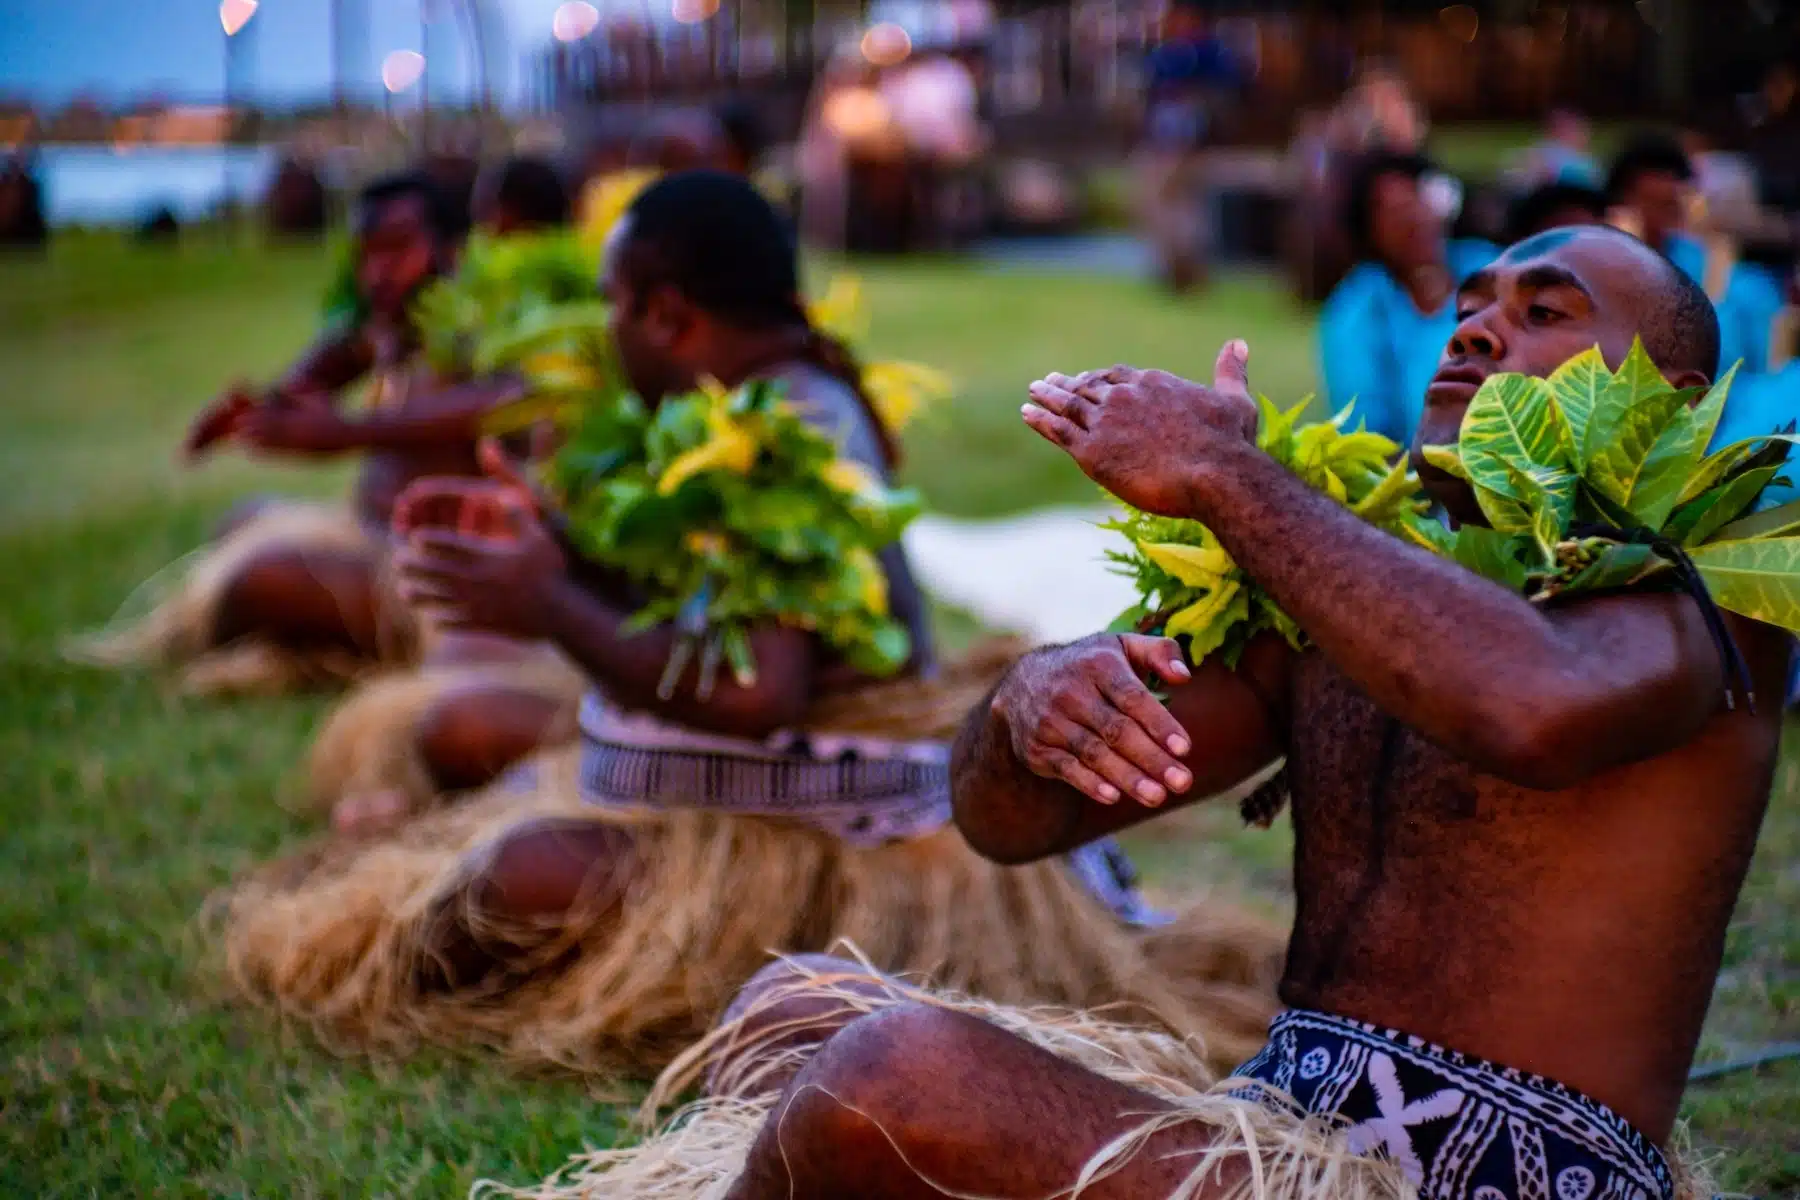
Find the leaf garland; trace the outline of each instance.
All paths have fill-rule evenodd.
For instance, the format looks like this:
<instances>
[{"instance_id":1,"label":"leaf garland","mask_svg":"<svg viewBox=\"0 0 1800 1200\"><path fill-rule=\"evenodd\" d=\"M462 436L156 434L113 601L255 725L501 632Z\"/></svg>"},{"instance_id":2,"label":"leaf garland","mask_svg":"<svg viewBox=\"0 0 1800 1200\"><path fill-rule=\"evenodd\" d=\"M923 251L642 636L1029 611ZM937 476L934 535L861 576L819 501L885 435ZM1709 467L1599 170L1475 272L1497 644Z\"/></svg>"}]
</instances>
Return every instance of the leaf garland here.
<instances>
[{"instance_id":1,"label":"leaf garland","mask_svg":"<svg viewBox=\"0 0 1800 1200\"><path fill-rule=\"evenodd\" d=\"M1300 630L1264 590L1233 561L1209 528L1199 521L1155 516L1129 508L1125 516L1102 526L1125 535L1130 549L1106 552L1116 571L1132 579L1140 601L1114 623L1113 630L1153 632L1183 639L1194 662L1215 654L1233 666L1250 640L1265 630L1274 630L1298 649L1304 642ZM1421 515L1425 507L1397 443L1359 428L1347 433L1348 407L1324 423L1298 424L1311 400L1282 411L1265 398L1259 398L1261 419L1258 446L1308 484L1375 525L1431 545L1436 525Z\"/></svg>"},{"instance_id":2,"label":"leaf garland","mask_svg":"<svg viewBox=\"0 0 1800 1200\"><path fill-rule=\"evenodd\" d=\"M1737 369L1703 392L1668 385L1638 340L1617 371L1609 370L1597 347L1577 356L1545 379L1512 374L1491 376L1471 400L1455 445L1422 447L1425 461L1470 485L1488 524L1449 529L1424 516L1423 499L1392 442L1364 432L1345 433L1346 411L1323 423L1298 426L1305 403L1283 412L1262 399L1259 446L1309 484L1366 519L1535 601L1673 581L1681 553L1688 556L1720 608L1800 633L1800 500L1762 513L1753 510L1765 488L1779 481L1794 427L1708 451ZM1106 554L1117 570L1134 581L1140 600L1111 627L1181 637L1195 662L1214 654L1233 665L1252 636L1273 629L1298 649L1305 639L1296 624L1235 564L1204 523L1129 512L1104 527L1124 534L1131 548Z\"/></svg>"}]
</instances>

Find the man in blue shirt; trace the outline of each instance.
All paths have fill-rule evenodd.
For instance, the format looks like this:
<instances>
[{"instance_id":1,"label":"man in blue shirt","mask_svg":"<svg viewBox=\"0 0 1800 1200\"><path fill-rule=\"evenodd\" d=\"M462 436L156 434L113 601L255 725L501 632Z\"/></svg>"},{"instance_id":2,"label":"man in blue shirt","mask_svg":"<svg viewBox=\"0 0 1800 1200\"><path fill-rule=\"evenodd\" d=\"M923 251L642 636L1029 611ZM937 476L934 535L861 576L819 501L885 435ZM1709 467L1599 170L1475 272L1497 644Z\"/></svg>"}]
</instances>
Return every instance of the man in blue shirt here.
<instances>
[{"instance_id":1,"label":"man in blue shirt","mask_svg":"<svg viewBox=\"0 0 1800 1200\"><path fill-rule=\"evenodd\" d=\"M1360 163L1349 180L1345 219L1357 263L1327 299L1320 317L1320 348L1326 396L1333 412L1354 401L1352 421L1407 445L1421 413L1424 394L1457 321L1452 297L1458 281L1492 260L1497 250L1485 241L1450 241L1445 233L1454 205L1455 183L1437 172L1429 161L1416 155L1379 154Z\"/></svg>"},{"instance_id":2,"label":"man in blue shirt","mask_svg":"<svg viewBox=\"0 0 1800 1200\"><path fill-rule=\"evenodd\" d=\"M1221 103L1243 84L1242 72L1231 50L1210 30L1195 0L1177 0L1166 15L1163 40L1148 54L1146 126L1139 172L1145 220L1167 283L1179 292L1199 283L1204 273L1207 236L1201 152L1211 133Z\"/></svg>"}]
</instances>

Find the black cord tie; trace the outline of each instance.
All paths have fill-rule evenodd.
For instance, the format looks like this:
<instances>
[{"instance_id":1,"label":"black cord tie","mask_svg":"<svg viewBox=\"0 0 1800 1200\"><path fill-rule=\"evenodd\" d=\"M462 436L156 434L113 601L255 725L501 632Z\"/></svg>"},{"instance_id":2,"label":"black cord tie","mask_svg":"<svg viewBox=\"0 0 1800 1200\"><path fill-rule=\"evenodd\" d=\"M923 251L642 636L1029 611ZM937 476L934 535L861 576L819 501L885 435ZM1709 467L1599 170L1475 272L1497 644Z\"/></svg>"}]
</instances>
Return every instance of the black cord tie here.
<instances>
[{"instance_id":1,"label":"black cord tie","mask_svg":"<svg viewBox=\"0 0 1800 1200\"><path fill-rule=\"evenodd\" d=\"M1628 532L1603 524L1583 524L1571 528L1571 536L1579 539L1602 538L1629 544L1642 544L1672 564L1681 586L1698 604L1710 634L1720 655L1725 674L1725 701L1728 710L1736 710L1736 694L1743 693L1749 714L1756 715L1755 696L1747 664L1703 578L1683 547L1676 541L1643 528Z\"/></svg>"}]
</instances>

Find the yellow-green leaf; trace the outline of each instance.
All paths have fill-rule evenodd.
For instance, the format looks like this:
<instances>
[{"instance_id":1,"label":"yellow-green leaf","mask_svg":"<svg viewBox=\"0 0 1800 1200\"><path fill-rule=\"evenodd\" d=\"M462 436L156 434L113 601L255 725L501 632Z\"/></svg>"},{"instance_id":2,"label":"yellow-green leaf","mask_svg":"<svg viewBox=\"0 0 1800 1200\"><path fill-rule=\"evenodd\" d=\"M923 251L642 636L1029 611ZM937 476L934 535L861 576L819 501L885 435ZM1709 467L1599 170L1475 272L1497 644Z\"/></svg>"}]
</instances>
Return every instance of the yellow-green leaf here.
<instances>
[{"instance_id":1,"label":"yellow-green leaf","mask_svg":"<svg viewBox=\"0 0 1800 1200\"><path fill-rule=\"evenodd\" d=\"M1536 467L1567 468L1571 462L1569 433L1545 380L1514 374L1491 376L1473 397L1462 423L1458 448L1472 484L1517 500L1508 464L1528 471Z\"/></svg>"},{"instance_id":2,"label":"yellow-green leaf","mask_svg":"<svg viewBox=\"0 0 1800 1200\"><path fill-rule=\"evenodd\" d=\"M1738 519L1716 532L1720 541L1775 537L1800 532L1800 500L1795 500L1774 508Z\"/></svg>"},{"instance_id":3,"label":"yellow-green leaf","mask_svg":"<svg viewBox=\"0 0 1800 1200\"><path fill-rule=\"evenodd\" d=\"M1196 663L1218 649L1233 626L1248 616L1248 596L1235 580L1226 580L1207 596L1173 615L1164 626L1164 635L1171 637L1185 636L1190 638L1188 654Z\"/></svg>"},{"instance_id":4,"label":"yellow-green leaf","mask_svg":"<svg viewBox=\"0 0 1800 1200\"><path fill-rule=\"evenodd\" d=\"M1763 623L1800 633L1800 537L1712 542L1689 551L1716 603L1722 608Z\"/></svg>"},{"instance_id":5,"label":"yellow-green leaf","mask_svg":"<svg viewBox=\"0 0 1800 1200\"><path fill-rule=\"evenodd\" d=\"M1586 480L1609 499L1629 508L1631 497L1645 463L1676 412L1684 407L1684 398L1667 384L1644 352L1641 341L1636 341L1628 358L1601 393L1589 420L1585 442Z\"/></svg>"},{"instance_id":6,"label":"yellow-green leaf","mask_svg":"<svg viewBox=\"0 0 1800 1200\"><path fill-rule=\"evenodd\" d=\"M1545 565L1554 564L1556 546L1563 538L1572 515L1577 477L1571 472L1553 467L1539 467L1528 472L1508 463L1509 477L1529 519L1529 532L1536 542Z\"/></svg>"},{"instance_id":7,"label":"yellow-green leaf","mask_svg":"<svg viewBox=\"0 0 1800 1200\"><path fill-rule=\"evenodd\" d=\"M1460 455L1458 447L1453 445L1432 445L1421 447L1421 453L1426 463L1458 479L1468 481L1470 477Z\"/></svg>"},{"instance_id":8,"label":"yellow-green leaf","mask_svg":"<svg viewBox=\"0 0 1800 1200\"><path fill-rule=\"evenodd\" d=\"M1648 545L1628 543L1617 543L1607 547L1592 564L1562 586L1559 591L1594 591L1615 590L1631 586L1649 575L1669 568L1669 564L1658 558Z\"/></svg>"},{"instance_id":9,"label":"yellow-green leaf","mask_svg":"<svg viewBox=\"0 0 1800 1200\"><path fill-rule=\"evenodd\" d=\"M1403 458L1393 464L1385 476L1353 506L1352 510L1356 515L1379 525L1387 524L1408 510L1417 492L1417 479L1411 475L1407 462Z\"/></svg>"},{"instance_id":10,"label":"yellow-green leaf","mask_svg":"<svg viewBox=\"0 0 1800 1200\"><path fill-rule=\"evenodd\" d=\"M1457 531L1450 550L1451 557L1462 566L1515 592L1522 592L1528 577L1527 567L1516 557L1515 551L1519 543L1495 530L1467 524Z\"/></svg>"},{"instance_id":11,"label":"yellow-green leaf","mask_svg":"<svg viewBox=\"0 0 1800 1200\"><path fill-rule=\"evenodd\" d=\"M1138 547L1150 561L1185 585L1191 587L1214 587L1234 566L1232 559L1209 533L1204 547L1177 543L1139 543Z\"/></svg>"},{"instance_id":12,"label":"yellow-green leaf","mask_svg":"<svg viewBox=\"0 0 1800 1200\"><path fill-rule=\"evenodd\" d=\"M1702 449L1711 445L1729 393L1741 363L1733 365L1722 378L1713 383L1699 403L1693 409L1699 444ZM1684 487L1681 499L1682 503L1705 491L1710 484L1704 483L1692 490Z\"/></svg>"},{"instance_id":13,"label":"yellow-green leaf","mask_svg":"<svg viewBox=\"0 0 1800 1200\"><path fill-rule=\"evenodd\" d=\"M1692 392L1678 392L1678 407L1669 417L1667 423L1646 454L1636 473L1625 505L1645 528L1659 531L1668 519L1704 448L1694 413L1688 405Z\"/></svg>"},{"instance_id":14,"label":"yellow-green leaf","mask_svg":"<svg viewBox=\"0 0 1800 1200\"><path fill-rule=\"evenodd\" d=\"M1586 437L1589 421L1603 389L1611 377L1597 346L1570 360L1551 374L1547 381L1554 401L1560 411L1569 432L1571 455L1578 468L1586 465Z\"/></svg>"},{"instance_id":15,"label":"yellow-green leaf","mask_svg":"<svg viewBox=\"0 0 1800 1200\"><path fill-rule=\"evenodd\" d=\"M1780 470L1780 466L1769 466L1745 472L1725 485L1691 502L1676 513L1670 524L1669 532L1690 547L1704 543L1745 511Z\"/></svg>"}]
</instances>

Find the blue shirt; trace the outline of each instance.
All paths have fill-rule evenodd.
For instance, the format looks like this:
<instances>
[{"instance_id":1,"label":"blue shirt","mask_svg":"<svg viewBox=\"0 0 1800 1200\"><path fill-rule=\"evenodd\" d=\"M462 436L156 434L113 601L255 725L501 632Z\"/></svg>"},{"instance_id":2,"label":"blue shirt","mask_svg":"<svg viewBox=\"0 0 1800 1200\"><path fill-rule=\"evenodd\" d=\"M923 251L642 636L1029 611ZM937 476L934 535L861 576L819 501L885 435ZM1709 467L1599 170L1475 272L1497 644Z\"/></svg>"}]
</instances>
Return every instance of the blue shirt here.
<instances>
[{"instance_id":1,"label":"blue shirt","mask_svg":"<svg viewBox=\"0 0 1800 1200\"><path fill-rule=\"evenodd\" d=\"M1718 374L1722 374L1735 364L1742 363L1740 377L1767 371L1770 328L1784 301L1782 281L1768 268L1740 262L1733 265L1724 296L1713 301L1720 324L1721 341ZM1670 239L1667 253L1670 260L1697 283L1705 284L1707 250L1702 241L1679 233Z\"/></svg>"},{"instance_id":2,"label":"blue shirt","mask_svg":"<svg viewBox=\"0 0 1800 1200\"><path fill-rule=\"evenodd\" d=\"M1774 432L1791 423L1800 422L1800 359L1793 359L1776 372L1748 376L1738 375L1726 399L1724 411L1709 449L1714 449L1755 436ZM1800 454L1790 453L1790 465L1781 474L1791 481L1787 484L1764 489L1758 508L1770 508L1800 498Z\"/></svg>"},{"instance_id":3,"label":"blue shirt","mask_svg":"<svg viewBox=\"0 0 1800 1200\"><path fill-rule=\"evenodd\" d=\"M1453 294L1436 313L1421 314L1407 291L1381 266L1367 262L1356 265L1326 299L1320 318L1321 375L1328 403L1333 413L1355 401L1348 427L1355 428L1358 422L1404 445L1409 443L1422 413L1425 393L1457 324ZM1484 241L1455 241L1448 246L1448 264L1456 282L1491 263L1499 250Z\"/></svg>"}]
</instances>

